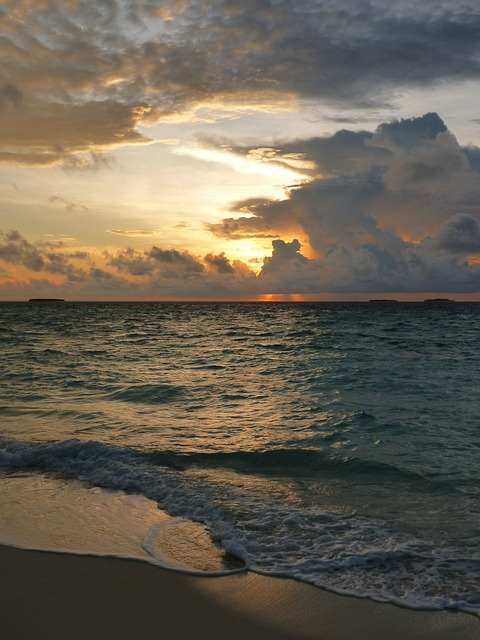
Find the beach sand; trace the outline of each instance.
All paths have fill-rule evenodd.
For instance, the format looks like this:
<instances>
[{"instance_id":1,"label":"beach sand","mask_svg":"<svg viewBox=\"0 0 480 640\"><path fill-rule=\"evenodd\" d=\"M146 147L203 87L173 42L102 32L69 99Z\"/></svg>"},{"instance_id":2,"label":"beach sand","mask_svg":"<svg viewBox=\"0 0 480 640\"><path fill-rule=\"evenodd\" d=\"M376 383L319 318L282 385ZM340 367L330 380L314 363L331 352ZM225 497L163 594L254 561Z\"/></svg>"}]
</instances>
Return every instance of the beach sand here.
<instances>
[{"instance_id":1,"label":"beach sand","mask_svg":"<svg viewBox=\"0 0 480 640\"><path fill-rule=\"evenodd\" d=\"M2 569L2 586L0 590L1 637L7 640L77 640L169 639L248 640L318 639L323 640L407 640L411 639L468 640L480 637L480 622L476 617L452 612L419 612L336 595L295 581L263 577L252 573L220 578L196 578L157 568L140 561L90 557L14 549L0 546L0 565Z\"/></svg>"}]
</instances>

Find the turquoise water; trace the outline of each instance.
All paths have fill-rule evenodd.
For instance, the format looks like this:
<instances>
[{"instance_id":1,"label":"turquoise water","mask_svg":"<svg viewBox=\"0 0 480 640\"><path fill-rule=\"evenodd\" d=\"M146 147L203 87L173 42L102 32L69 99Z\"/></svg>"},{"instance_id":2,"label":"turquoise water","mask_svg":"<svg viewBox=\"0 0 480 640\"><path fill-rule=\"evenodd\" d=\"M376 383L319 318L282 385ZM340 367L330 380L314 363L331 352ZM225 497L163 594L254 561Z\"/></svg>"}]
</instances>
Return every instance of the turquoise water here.
<instances>
[{"instance_id":1,"label":"turquoise water","mask_svg":"<svg viewBox=\"0 0 480 640\"><path fill-rule=\"evenodd\" d=\"M257 572L294 577L329 589L420 608L455 608L480 612L480 424L479 373L480 304L227 303L223 304L71 303L48 305L6 303L0 305L0 466L4 473L45 473L83 481L96 486L142 494L173 515L206 523L213 538Z\"/></svg>"}]
</instances>

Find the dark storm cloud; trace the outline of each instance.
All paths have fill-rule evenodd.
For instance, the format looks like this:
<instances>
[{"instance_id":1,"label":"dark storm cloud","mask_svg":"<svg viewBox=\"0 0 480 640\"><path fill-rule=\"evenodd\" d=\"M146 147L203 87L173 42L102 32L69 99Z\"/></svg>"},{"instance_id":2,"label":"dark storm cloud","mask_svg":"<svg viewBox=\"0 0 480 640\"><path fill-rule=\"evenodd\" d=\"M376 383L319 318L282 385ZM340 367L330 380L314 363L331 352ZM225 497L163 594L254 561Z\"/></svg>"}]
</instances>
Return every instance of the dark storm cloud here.
<instances>
[{"instance_id":1,"label":"dark storm cloud","mask_svg":"<svg viewBox=\"0 0 480 640\"><path fill-rule=\"evenodd\" d=\"M460 210L473 215L480 214L479 149L461 147L437 114L431 113L424 116L380 125L375 132L353 132L344 130L330 136L280 144L270 151L280 163L285 156L298 155L314 164L305 172L313 178L305 184L293 188L284 200L250 199L235 204L232 209L244 215L227 218L210 227L217 236L234 237L274 234L297 228L306 232L313 247L321 252L329 242L356 244L366 236L371 239L379 233L378 228L385 228L416 237L425 235ZM237 153L252 154L256 149L235 147Z\"/></svg>"},{"instance_id":2,"label":"dark storm cloud","mask_svg":"<svg viewBox=\"0 0 480 640\"><path fill-rule=\"evenodd\" d=\"M210 228L218 237L251 237L255 235L297 233L306 239L319 258L309 259L302 255L299 242L274 241L272 257L266 259L259 279L267 290L274 292L369 291L476 291L480 285L479 271L474 258L480 251L480 186L477 148L462 148L438 115L431 112L421 117L381 124L374 132L341 131L332 136L279 144L270 150L280 163L285 156L301 156L315 165L306 172L313 178L307 183L294 187L283 200L251 199L236 204L235 209L242 215L224 219ZM236 147L235 152L248 155L256 149Z\"/></svg>"},{"instance_id":3,"label":"dark storm cloud","mask_svg":"<svg viewBox=\"0 0 480 640\"><path fill-rule=\"evenodd\" d=\"M472 146L468 147L464 147L464 151L469 163L470 167L474 170L480 173L480 148Z\"/></svg>"},{"instance_id":4,"label":"dark storm cloud","mask_svg":"<svg viewBox=\"0 0 480 640\"><path fill-rule=\"evenodd\" d=\"M435 245L439 248L452 253L465 254L480 253L480 222L478 218L465 214L459 214L442 226L436 235L435 240Z\"/></svg>"},{"instance_id":5,"label":"dark storm cloud","mask_svg":"<svg viewBox=\"0 0 480 640\"><path fill-rule=\"evenodd\" d=\"M181 35L186 37L168 52L180 68L180 84L202 93L241 91L282 91L305 97L319 98L332 102L365 105L381 101L387 90L393 87L431 83L439 79L476 77L480 69L478 57L478 37L480 33L480 17L475 4L466 2L452 9L451 3L430 1L420 10L416 4L406 1L394 3L356 0L246 0L215 0L209 3L187 2L180 19ZM168 78L169 68L157 66L158 79Z\"/></svg>"},{"instance_id":6,"label":"dark storm cloud","mask_svg":"<svg viewBox=\"0 0 480 640\"><path fill-rule=\"evenodd\" d=\"M139 125L186 112L202 103L237 102L254 105L301 98L360 108L382 103L402 87L423 86L446 80L476 79L480 74L480 14L474 0L455 3L429 0L421 5L405 0L392 4L375 0L182 0L104 0L100 1L6 0L1 16L0 52L2 67L0 71L0 162L48 166L85 153L127 144L141 144L149 141L138 130ZM359 148L365 142L360 135L356 142Z\"/></svg>"},{"instance_id":7,"label":"dark storm cloud","mask_svg":"<svg viewBox=\"0 0 480 640\"><path fill-rule=\"evenodd\" d=\"M274 248L271 258L266 259L259 280L263 291L274 293L317 293L321 292L350 293L401 292L460 292L465 293L478 292L480 288L480 269L457 257L443 252L434 251L427 245L416 246L400 241L395 241L397 245L394 252L386 245L367 243L353 249L342 246L332 247L328 250L322 259L314 260L306 258L300 254L301 246L294 241Z\"/></svg>"}]
</instances>

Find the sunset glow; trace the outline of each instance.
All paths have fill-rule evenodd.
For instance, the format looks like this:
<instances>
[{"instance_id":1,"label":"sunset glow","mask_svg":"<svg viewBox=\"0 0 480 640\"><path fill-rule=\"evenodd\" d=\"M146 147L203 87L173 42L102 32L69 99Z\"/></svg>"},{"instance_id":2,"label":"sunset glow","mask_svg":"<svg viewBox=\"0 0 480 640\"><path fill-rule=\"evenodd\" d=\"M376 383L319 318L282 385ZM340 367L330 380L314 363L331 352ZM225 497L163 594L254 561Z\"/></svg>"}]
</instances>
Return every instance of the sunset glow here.
<instances>
[{"instance_id":1,"label":"sunset glow","mask_svg":"<svg viewBox=\"0 0 480 640\"><path fill-rule=\"evenodd\" d=\"M478 380L480 373L480 0L1 0L0 9L0 559L4 571L1 627L4 640L125 640L171 638L178 640L471 640L480 638L480 493Z\"/></svg>"},{"instance_id":2,"label":"sunset glow","mask_svg":"<svg viewBox=\"0 0 480 640\"><path fill-rule=\"evenodd\" d=\"M0 47L4 62L0 80L0 205L0 298L23 299L39 293L75 299L131 299L196 298L261 299L263 295L339 297L447 292L453 295L475 295L480 289L479 131L475 109L479 90L473 79L476 45L468 46L468 35L458 40L454 56L427 69L416 67L417 78L410 82L410 69L399 56L391 61L396 81L381 61L389 57L393 37L396 52L407 46L402 23L410 24L415 9L407 3L403 12L379 3L377 21L364 21L349 0L337 16L322 0L287 8L282 0L257 13L241 3L217 1L206 7L195 0L158 0L135 3L123 0L104 3L11 2L1 20L7 35ZM466 71L446 82L452 58ZM453 18L438 7L437 19L447 28ZM306 46L296 55L285 54L293 40ZM369 40L377 43L378 55L364 48ZM345 46L352 56L348 66L341 62ZM365 39L349 39L359 29L365 29ZM419 42L424 39L422 18L418 18ZM398 20L398 32L386 27ZM377 60L374 70L365 60Z\"/></svg>"}]
</instances>

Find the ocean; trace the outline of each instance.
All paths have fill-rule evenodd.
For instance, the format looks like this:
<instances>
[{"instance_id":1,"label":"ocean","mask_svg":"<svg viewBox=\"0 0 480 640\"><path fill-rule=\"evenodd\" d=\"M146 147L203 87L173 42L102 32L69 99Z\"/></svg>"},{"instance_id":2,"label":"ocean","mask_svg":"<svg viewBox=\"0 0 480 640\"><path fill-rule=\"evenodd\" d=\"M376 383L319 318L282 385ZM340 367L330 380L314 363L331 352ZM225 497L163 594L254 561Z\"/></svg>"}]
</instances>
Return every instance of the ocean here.
<instances>
[{"instance_id":1,"label":"ocean","mask_svg":"<svg viewBox=\"0 0 480 640\"><path fill-rule=\"evenodd\" d=\"M13 508L30 518L28 545L37 548L47 547L48 530L65 541L69 531L58 533L59 521L49 521L42 507L62 493L70 507L69 522L87 529L92 507L104 522L95 536L82 535L83 551L102 554L109 548L109 537L137 544L155 560L158 530L152 510L145 520L147 535L137 533L142 514L132 517L132 499L155 505L181 523L201 523L213 543L229 557L236 572L242 566L259 573L298 579L333 591L421 609L456 609L480 613L480 303L64 303L55 304L1 303L0 312L0 503L7 505L0 521L0 542L21 545L25 532L8 529Z\"/></svg>"}]
</instances>

